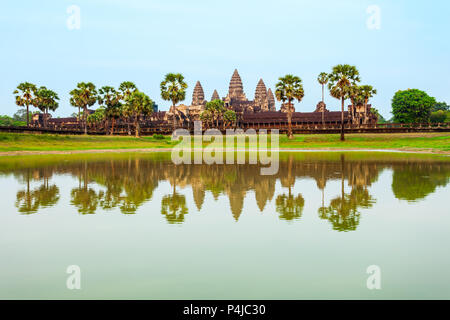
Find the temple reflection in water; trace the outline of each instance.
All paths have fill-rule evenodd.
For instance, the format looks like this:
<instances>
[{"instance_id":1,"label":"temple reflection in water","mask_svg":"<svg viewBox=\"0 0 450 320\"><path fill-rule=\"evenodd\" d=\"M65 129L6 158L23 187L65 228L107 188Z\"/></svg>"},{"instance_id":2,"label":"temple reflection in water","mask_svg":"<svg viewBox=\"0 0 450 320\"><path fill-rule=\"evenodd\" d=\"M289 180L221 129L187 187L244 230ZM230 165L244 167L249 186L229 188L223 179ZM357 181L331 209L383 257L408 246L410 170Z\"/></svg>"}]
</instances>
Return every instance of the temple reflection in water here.
<instances>
[{"instance_id":1,"label":"temple reflection in water","mask_svg":"<svg viewBox=\"0 0 450 320\"><path fill-rule=\"evenodd\" d=\"M228 199L232 216L237 222L243 213L244 200L249 193L254 193L258 210L263 211L269 203L280 219L286 221L301 220L305 204L309 200L304 194L292 192L295 184L308 178L314 179L322 199L317 214L319 218L328 221L335 231L351 231L356 229L360 222L362 210L370 208L378 201L370 190L372 185L384 170L392 171L391 193L398 199L410 202L417 202L435 192L436 188L446 186L450 178L450 163L439 161L375 158L377 159L359 159L356 155L342 154L323 155L281 154L279 173L272 176L261 176L259 165L174 165L165 155L158 158L147 155L126 155L109 160L97 159L83 159L67 161L47 160L39 164L23 162L7 165L0 163L0 174L6 175L13 174L23 187L16 194L15 206L20 214L34 214L45 208L54 206L61 200L60 188L53 180L54 176L68 175L77 181L77 186L70 191L70 204L75 207L80 214L94 214L103 210L118 209L124 214L135 214L143 204L152 200L154 192L161 182L169 182L172 191L162 196L160 210L168 223L175 224L183 223L190 209L185 196L178 189L190 187L196 208L200 211L204 203L206 194L210 193L216 201L220 195L225 195ZM330 180L340 184L340 193L327 200L325 189ZM283 187L276 192L277 181Z\"/></svg>"}]
</instances>

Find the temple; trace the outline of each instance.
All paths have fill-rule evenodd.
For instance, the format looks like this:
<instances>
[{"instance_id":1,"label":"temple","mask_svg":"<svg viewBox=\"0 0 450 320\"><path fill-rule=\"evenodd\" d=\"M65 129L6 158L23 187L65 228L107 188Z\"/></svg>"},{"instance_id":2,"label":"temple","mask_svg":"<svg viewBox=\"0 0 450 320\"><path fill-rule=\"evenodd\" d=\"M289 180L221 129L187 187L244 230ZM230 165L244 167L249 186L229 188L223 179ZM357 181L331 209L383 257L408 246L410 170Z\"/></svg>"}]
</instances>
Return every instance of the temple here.
<instances>
[{"instance_id":1,"label":"temple","mask_svg":"<svg viewBox=\"0 0 450 320\"><path fill-rule=\"evenodd\" d=\"M288 107L286 103L282 104L279 111L276 110L275 97L270 87L268 90L262 78L257 83L253 100L249 100L246 96L241 78L237 69L235 69L230 80L228 92L226 96L221 99L216 89L213 93L210 101L220 99L224 101L224 105L227 109L235 111L238 119L238 123L244 127L251 127L258 124L265 123L272 123L276 126L285 124L287 120ZM314 112L295 112L295 103L291 104L292 120L294 124L301 125L306 123L320 125L336 125L340 123L341 117L341 111L329 111L324 102L320 101L317 105ZM181 104L177 108L177 116L181 122L186 125L190 122L200 119L200 114L203 112L206 105L205 95L200 81L197 81L193 91L192 101L190 106ZM344 120L345 124L357 125L373 125L377 123L377 115L371 112L371 105L363 106L354 106L350 105L344 113ZM173 111L169 111L165 115L164 119L169 120L173 119Z\"/></svg>"},{"instance_id":2,"label":"temple","mask_svg":"<svg viewBox=\"0 0 450 320\"><path fill-rule=\"evenodd\" d=\"M249 128L262 129L278 129L285 130L288 125L288 103L283 103L277 112L274 94L271 88L267 88L262 78L257 82L253 100L247 99L242 81L236 68L231 77L227 95L221 98L217 90L213 91L210 101L221 99L226 109L236 112L236 120L235 124L224 123L219 119L216 124L224 130L228 125L245 129ZM166 112L156 110L150 117L141 117L141 129L149 134L156 132L169 133L173 131L174 126L192 129L194 121L200 120L200 115L205 109L207 102L201 82L197 81L194 88L190 105L181 104L171 108ZM294 130L338 130L341 125L341 112L339 107L334 111L328 110L324 102L320 101L313 112L295 112L295 100L290 106L292 114L291 123ZM348 128L370 128L376 126L378 119L377 114L373 112L371 105L360 105L354 106L350 105L344 113L344 125ZM48 120L49 127L58 130L80 130L80 123L76 117L52 119L49 115ZM122 119L116 122L116 128L119 134L129 132L129 125ZM32 127L43 127L43 117L39 115L34 115L32 123Z\"/></svg>"}]
</instances>

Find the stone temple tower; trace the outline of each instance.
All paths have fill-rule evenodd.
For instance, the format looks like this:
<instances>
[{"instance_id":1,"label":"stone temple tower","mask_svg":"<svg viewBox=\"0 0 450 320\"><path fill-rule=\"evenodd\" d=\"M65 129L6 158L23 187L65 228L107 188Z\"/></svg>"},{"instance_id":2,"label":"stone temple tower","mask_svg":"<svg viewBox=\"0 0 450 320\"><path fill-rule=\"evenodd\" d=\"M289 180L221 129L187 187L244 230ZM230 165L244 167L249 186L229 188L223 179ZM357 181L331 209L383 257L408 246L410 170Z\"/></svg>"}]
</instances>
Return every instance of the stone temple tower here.
<instances>
[{"instance_id":1,"label":"stone temple tower","mask_svg":"<svg viewBox=\"0 0 450 320\"><path fill-rule=\"evenodd\" d=\"M204 92L200 82L198 80L194 88L193 94L192 101L191 105L196 106L203 105L206 103L204 95Z\"/></svg>"},{"instance_id":2,"label":"stone temple tower","mask_svg":"<svg viewBox=\"0 0 450 320\"><path fill-rule=\"evenodd\" d=\"M220 100L219 94L218 94L217 90L214 90L213 94L211 98L211 101L218 100Z\"/></svg>"},{"instance_id":3,"label":"stone temple tower","mask_svg":"<svg viewBox=\"0 0 450 320\"><path fill-rule=\"evenodd\" d=\"M276 111L275 102L275 98L273 93L271 89L272 88L269 88L267 93L269 105L269 111Z\"/></svg>"},{"instance_id":4,"label":"stone temple tower","mask_svg":"<svg viewBox=\"0 0 450 320\"><path fill-rule=\"evenodd\" d=\"M256 87L255 94L254 102L255 106L259 106L260 110L263 111L269 111L269 104L266 87L262 79L260 79Z\"/></svg>"},{"instance_id":5,"label":"stone temple tower","mask_svg":"<svg viewBox=\"0 0 450 320\"><path fill-rule=\"evenodd\" d=\"M237 70L238 69L235 69L229 84L229 90L227 98L239 101L247 101L247 99L243 90L243 85L239 74Z\"/></svg>"}]
</instances>

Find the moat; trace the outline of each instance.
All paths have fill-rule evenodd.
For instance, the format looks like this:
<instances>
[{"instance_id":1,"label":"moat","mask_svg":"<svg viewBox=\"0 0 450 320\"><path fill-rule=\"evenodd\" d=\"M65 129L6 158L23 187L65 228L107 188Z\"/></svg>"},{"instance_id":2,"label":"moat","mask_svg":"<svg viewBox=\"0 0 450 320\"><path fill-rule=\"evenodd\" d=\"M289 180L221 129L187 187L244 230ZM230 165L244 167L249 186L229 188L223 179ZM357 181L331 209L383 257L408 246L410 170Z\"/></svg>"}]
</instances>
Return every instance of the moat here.
<instances>
[{"instance_id":1,"label":"moat","mask_svg":"<svg viewBox=\"0 0 450 320\"><path fill-rule=\"evenodd\" d=\"M87 299L96 298L157 299L450 299L450 257L447 253L450 240L450 211L448 206L450 174L449 156L392 153L336 152L280 153L280 165L277 175L261 176L259 165L173 165L168 154L116 154L31 156L0 158L0 184L2 192L0 199L0 299L37 298ZM81 290L68 290L66 267L77 264L81 271ZM366 269L372 265L380 266L381 274L381 290L368 290Z\"/></svg>"}]
</instances>

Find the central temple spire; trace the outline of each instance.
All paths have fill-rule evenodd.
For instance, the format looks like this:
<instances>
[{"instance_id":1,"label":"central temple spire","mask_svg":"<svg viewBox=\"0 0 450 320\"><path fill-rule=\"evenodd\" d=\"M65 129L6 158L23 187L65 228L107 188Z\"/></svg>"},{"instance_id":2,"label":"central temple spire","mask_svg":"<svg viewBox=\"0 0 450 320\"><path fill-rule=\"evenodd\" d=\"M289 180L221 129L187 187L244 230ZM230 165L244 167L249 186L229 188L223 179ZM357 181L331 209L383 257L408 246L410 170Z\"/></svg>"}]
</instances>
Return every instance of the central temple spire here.
<instances>
[{"instance_id":1,"label":"central temple spire","mask_svg":"<svg viewBox=\"0 0 450 320\"><path fill-rule=\"evenodd\" d=\"M228 96L231 98L239 100L246 100L245 94L244 94L242 81L237 69L235 69L229 84L229 91Z\"/></svg>"}]
</instances>

